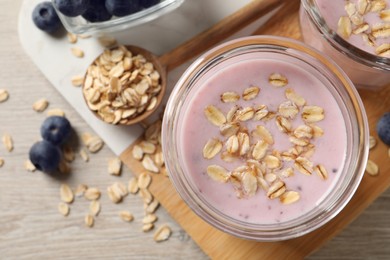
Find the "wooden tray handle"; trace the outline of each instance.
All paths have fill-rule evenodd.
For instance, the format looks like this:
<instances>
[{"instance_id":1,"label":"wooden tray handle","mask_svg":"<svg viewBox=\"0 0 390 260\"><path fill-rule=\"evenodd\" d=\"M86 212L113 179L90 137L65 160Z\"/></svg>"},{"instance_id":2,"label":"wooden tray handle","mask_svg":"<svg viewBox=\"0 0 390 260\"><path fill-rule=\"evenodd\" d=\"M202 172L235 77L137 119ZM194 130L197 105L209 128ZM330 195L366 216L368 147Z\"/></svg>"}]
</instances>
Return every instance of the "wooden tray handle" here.
<instances>
[{"instance_id":1,"label":"wooden tray handle","mask_svg":"<svg viewBox=\"0 0 390 260\"><path fill-rule=\"evenodd\" d=\"M243 8L229 16L228 16L210 28L171 51L159 57L159 60L166 70L168 72L194 57L199 55L221 41L225 39L269 12L282 3L285 0L254 0Z\"/></svg>"}]
</instances>

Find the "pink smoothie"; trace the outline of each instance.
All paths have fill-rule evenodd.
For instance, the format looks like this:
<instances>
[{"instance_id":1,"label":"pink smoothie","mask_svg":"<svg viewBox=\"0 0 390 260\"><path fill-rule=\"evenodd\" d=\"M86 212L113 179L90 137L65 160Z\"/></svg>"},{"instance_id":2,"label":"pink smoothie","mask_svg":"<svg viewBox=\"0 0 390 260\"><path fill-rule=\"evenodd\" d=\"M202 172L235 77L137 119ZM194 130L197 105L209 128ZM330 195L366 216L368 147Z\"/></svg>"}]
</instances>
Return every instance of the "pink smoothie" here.
<instances>
[{"instance_id":1,"label":"pink smoothie","mask_svg":"<svg viewBox=\"0 0 390 260\"><path fill-rule=\"evenodd\" d=\"M357 87L368 88L372 90L378 90L390 83L390 51L378 57L375 52L377 47L383 44L390 43L390 37L377 37L375 41L375 46L370 46L363 38L362 34L351 34L351 36L345 39L348 43L368 53L375 55L377 58L366 58L359 54L354 54L347 45L341 53L340 48L340 44L336 43L331 43L329 36L325 36L321 30L325 30L323 26L320 30L309 17L308 12L301 5L300 18L301 31L303 36L304 42L316 48L332 58L346 73ZM318 10L318 12L325 21L328 27L335 32L337 32L339 20L341 16L348 16L345 5L348 2L356 4L358 0L342 1L315 0ZM390 22L381 20L378 12L372 13L370 12L362 16L365 23L369 23L370 27L379 23L386 24L390 24ZM390 0L386 0L387 6L385 9L390 9ZM311 12L316 8L310 7ZM371 29L364 32L369 34ZM354 29L355 25L351 27ZM308 2L308 0L302 0Z\"/></svg>"},{"instance_id":2,"label":"pink smoothie","mask_svg":"<svg viewBox=\"0 0 390 260\"><path fill-rule=\"evenodd\" d=\"M179 125L182 134L179 139L179 151L185 172L203 199L209 203L215 209L236 220L259 224L274 224L295 219L317 207L332 189L337 181L344 166L346 147L346 128L343 116L338 104L330 91L325 86L326 80L317 78L311 68L291 61L286 57L278 58L271 53L268 57L254 58L252 53L246 60L245 55L238 60L229 60L224 67L209 73L210 76L197 82L184 106L180 116ZM294 176L283 178L288 190L298 191L301 197L297 202L287 205L283 204L277 199L270 199L266 196L266 192L260 188L255 195L242 198L238 198L232 183L221 183L211 179L206 172L207 167L212 164L217 164L231 171L238 166L245 164L245 159L239 159L231 164L221 159L220 154L209 160L203 158L202 150L204 146L210 138L218 138L223 141L227 140L220 133L219 128L210 123L204 114L204 109L211 104L217 107L226 115L234 103L221 103L220 96L223 92L232 91L242 94L244 90L251 86L259 86L261 90L258 96L253 100L245 101L241 98L235 104L244 107L266 104L270 111L277 111L280 104L286 101L285 92L286 88L291 88L306 99L306 104L320 106L325 110L325 119L315 124L322 128L324 132L324 136L311 140L317 150L310 159L314 164L321 164L327 169L329 176L327 180L322 179L314 172L310 177L295 170ZM245 125L249 132L259 125L265 126L272 134L275 142L271 149L284 151L292 147L287 135L281 132L275 124L275 120L265 121L246 121ZM279 73L287 77L289 84L285 87L277 88L269 84L268 79L272 73ZM304 124L300 116L292 121L293 129ZM292 162L283 162L283 168L292 167Z\"/></svg>"},{"instance_id":3,"label":"pink smoothie","mask_svg":"<svg viewBox=\"0 0 390 260\"><path fill-rule=\"evenodd\" d=\"M339 21L340 17L344 16L348 17L348 12L344 9L347 2L357 5L358 0L342 1L316 0L319 10L322 16L328 25L332 30L337 31ZM366 43L363 38L361 34L354 34L352 33L350 37L345 39L351 44L363 50L372 54L376 55L375 51L376 47L386 43L390 44L390 36L386 37L378 37L375 41L376 45L372 46ZM388 24L390 27L390 20L386 21L380 18L380 12L368 12L360 17L364 18L364 23L366 23L371 27L378 24ZM390 9L390 0L384 0L387 6L383 10ZM390 58L390 52L382 56ZM370 29L365 32L369 33ZM353 28L357 26L352 25Z\"/></svg>"}]
</instances>

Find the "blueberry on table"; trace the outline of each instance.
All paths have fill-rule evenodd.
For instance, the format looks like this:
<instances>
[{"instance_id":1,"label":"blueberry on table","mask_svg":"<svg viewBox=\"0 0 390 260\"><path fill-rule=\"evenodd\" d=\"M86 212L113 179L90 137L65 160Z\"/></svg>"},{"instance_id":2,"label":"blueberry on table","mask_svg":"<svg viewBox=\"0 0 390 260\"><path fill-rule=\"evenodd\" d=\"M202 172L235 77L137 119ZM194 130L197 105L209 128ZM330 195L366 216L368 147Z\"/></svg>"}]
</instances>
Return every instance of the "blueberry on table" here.
<instances>
[{"instance_id":1,"label":"blueberry on table","mask_svg":"<svg viewBox=\"0 0 390 260\"><path fill-rule=\"evenodd\" d=\"M48 33L53 33L55 32L62 27L61 21L60 20L51 2L46 1L46 2L39 3L34 9L32 15L32 19L35 25L40 29Z\"/></svg>"},{"instance_id":2,"label":"blueberry on table","mask_svg":"<svg viewBox=\"0 0 390 260\"><path fill-rule=\"evenodd\" d=\"M74 17L78 16L82 14L87 10L90 0L54 0L54 3L57 8L60 12L66 16L70 17Z\"/></svg>"},{"instance_id":3,"label":"blueberry on table","mask_svg":"<svg viewBox=\"0 0 390 260\"><path fill-rule=\"evenodd\" d=\"M115 16L120 17L122 17L139 11L142 9L140 5L139 0L106 0L105 5L108 12Z\"/></svg>"},{"instance_id":4,"label":"blueberry on table","mask_svg":"<svg viewBox=\"0 0 390 260\"><path fill-rule=\"evenodd\" d=\"M102 22L110 20L112 16L107 10L105 6L105 0L91 0L90 4L89 4L87 9L82 15L82 17L88 21L93 23L98 22Z\"/></svg>"},{"instance_id":5,"label":"blueberry on table","mask_svg":"<svg viewBox=\"0 0 390 260\"><path fill-rule=\"evenodd\" d=\"M159 0L140 0L140 5L144 8L148 8L157 4L161 1Z\"/></svg>"},{"instance_id":6,"label":"blueberry on table","mask_svg":"<svg viewBox=\"0 0 390 260\"><path fill-rule=\"evenodd\" d=\"M43 139L53 144L54 145L60 145L62 144L68 139L71 134L71 130L72 130L70 123L65 117L57 116L51 116L46 119L43 123L41 127L41 135Z\"/></svg>"},{"instance_id":7,"label":"blueberry on table","mask_svg":"<svg viewBox=\"0 0 390 260\"><path fill-rule=\"evenodd\" d=\"M30 160L37 169L44 172L49 173L53 173L57 170L61 160L61 153L59 148L48 142L44 140L36 143L32 146L30 150L29 155Z\"/></svg>"},{"instance_id":8,"label":"blueberry on table","mask_svg":"<svg viewBox=\"0 0 390 260\"><path fill-rule=\"evenodd\" d=\"M377 124L377 132L380 139L386 144L390 146L390 112L389 112L385 114L379 119L379 120Z\"/></svg>"}]
</instances>

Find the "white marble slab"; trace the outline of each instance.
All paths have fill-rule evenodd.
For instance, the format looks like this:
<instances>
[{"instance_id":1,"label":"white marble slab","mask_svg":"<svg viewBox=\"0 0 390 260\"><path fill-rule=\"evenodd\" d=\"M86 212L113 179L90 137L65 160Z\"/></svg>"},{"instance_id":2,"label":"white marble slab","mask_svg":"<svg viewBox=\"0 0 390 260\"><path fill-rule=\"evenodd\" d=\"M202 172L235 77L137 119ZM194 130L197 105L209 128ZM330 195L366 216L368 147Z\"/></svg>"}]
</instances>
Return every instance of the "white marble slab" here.
<instances>
[{"instance_id":1,"label":"white marble slab","mask_svg":"<svg viewBox=\"0 0 390 260\"><path fill-rule=\"evenodd\" d=\"M19 23L18 28L20 41L24 49L45 76L94 130L117 155L121 154L140 134L142 130L140 126L114 126L106 124L95 117L88 109L82 97L81 89L73 87L70 82L72 76L83 75L88 66L103 50L96 39L92 38L80 40L74 45L70 44L65 37L55 38L42 32L35 27L31 20L31 13L36 4L43 0L24 0L19 16ZM170 50L216 23L220 20L246 5L252 0L187 0L181 7L170 13L149 23L119 33L111 34L121 43L141 46L159 55ZM190 61L169 73L168 81L168 94L182 73L188 66ZM231 38L248 35L267 18L264 18L242 30ZM70 49L75 46L85 50L85 57L81 59L72 56Z\"/></svg>"}]
</instances>

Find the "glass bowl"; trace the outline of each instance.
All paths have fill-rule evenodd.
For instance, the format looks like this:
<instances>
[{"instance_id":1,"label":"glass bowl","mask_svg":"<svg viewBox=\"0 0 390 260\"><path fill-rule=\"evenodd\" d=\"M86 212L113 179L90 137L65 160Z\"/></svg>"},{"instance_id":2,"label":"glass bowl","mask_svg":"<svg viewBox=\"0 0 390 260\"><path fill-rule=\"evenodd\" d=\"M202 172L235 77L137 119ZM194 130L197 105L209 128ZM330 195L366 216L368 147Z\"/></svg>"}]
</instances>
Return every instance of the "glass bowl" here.
<instances>
[{"instance_id":1,"label":"glass bowl","mask_svg":"<svg viewBox=\"0 0 390 260\"><path fill-rule=\"evenodd\" d=\"M162 125L162 145L166 166L176 190L185 202L198 216L217 229L240 238L261 241L279 241L301 236L318 228L331 220L341 211L351 198L356 190L363 176L368 156L368 123L362 102L353 84L339 67L335 63L312 48L294 40L270 36L256 36L234 40L221 45L209 51L196 60L186 71L178 81L167 103ZM230 195L226 196L226 192L230 187L220 188L227 183L214 182L208 177L203 168L194 170L188 167L203 163L202 150L205 141L214 136L208 128L207 121L203 124L194 117L204 116L204 108L201 104L202 100L220 92L212 91L213 87L226 85L208 81L216 75L231 75L239 71L229 71L242 61L257 62L262 59L274 61L287 61L320 80L328 91L341 112L340 124L345 125L345 140L341 141L327 142L330 148L342 144L344 160L337 171L333 171L331 188L323 193L319 194L319 199L312 208L293 217L282 221L255 221L247 216L239 215L240 211L249 209L248 204L237 204L231 205L231 198L236 195L232 187ZM261 219L268 214L261 210L259 205L251 206L257 210L252 214ZM187 148L199 151L199 155L188 156ZM322 100L322 92L318 89L317 100ZM192 129L187 127L190 121L197 129ZM259 95L267 93L264 86ZM237 81L227 81L236 87ZM191 133L194 138L183 138L190 136L186 133ZM208 183L200 188L199 183ZM208 88L202 88L203 84L207 84ZM196 106L198 110L188 110ZM221 109L228 108L221 104ZM204 140L197 140L204 135ZM274 99L266 95L268 100ZM204 94L196 98L199 93ZM232 91L232 85L228 91ZM219 133L218 127L215 133ZM257 204L257 197L254 197Z\"/></svg>"},{"instance_id":2,"label":"glass bowl","mask_svg":"<svg viewBox=\"0 0 390 260\"><path fill-rule=\"evenodd\" d=\"M321 14L317 4L316 0L301 0L300 21L301 30L304 42L313 47L323 52L331 58L342 68L357 87L361 88L365 88L376 91L390 84L390 58L377 56L373 54L364 51L352 45L337 34L338 33L330 28Z\"/></svg>"},{"instance_id":3,"label":"glass bowl","mask_svg":"<svg viewBox=\"0 0 390 260\"><path fill-rule=\"evenodd\" d=\"M101 22L92 23L87 21L81 16L73 17L69 17L65 16L60 12L56 9L57 12L63 24L68 31L75 34L83 34L87 35L108 33L123 30L146 23L155 19L174 10L180 6L185 0L161 0L161 2L156 5L150 7L130 15L122 17L114 17L107 21Z\"/></svg>"}]
</instances>

